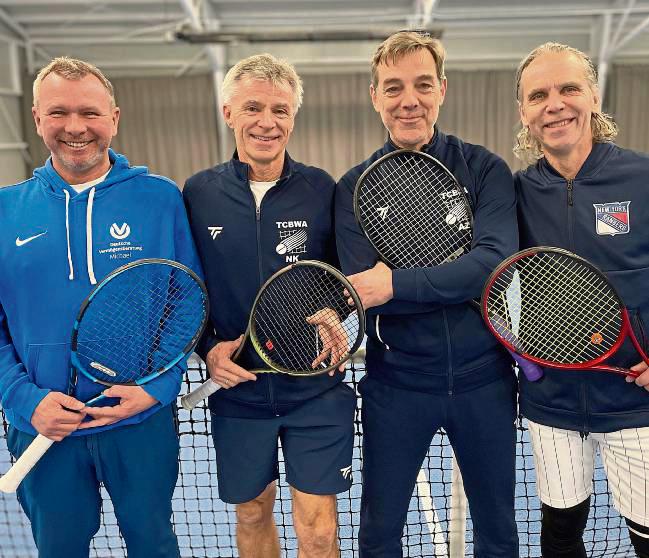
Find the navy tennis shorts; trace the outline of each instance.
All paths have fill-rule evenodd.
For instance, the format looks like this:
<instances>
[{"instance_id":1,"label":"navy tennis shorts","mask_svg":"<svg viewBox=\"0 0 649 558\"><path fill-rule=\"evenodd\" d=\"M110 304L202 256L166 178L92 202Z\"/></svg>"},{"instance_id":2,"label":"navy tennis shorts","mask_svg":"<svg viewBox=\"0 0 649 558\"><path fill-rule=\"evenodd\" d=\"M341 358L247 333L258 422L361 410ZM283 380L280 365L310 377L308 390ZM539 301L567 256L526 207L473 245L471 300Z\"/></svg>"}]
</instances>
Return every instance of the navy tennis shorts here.
<instances>
[{"instance_id":1,"label":"navy tennis shorts","mask_svg":"<svg viewBox=\"0 0 649 558\"><path fill-rule=\"evenodd\" d=\"M310 399L283 416L270 418L239 418L212 415L212 433L216 451L219 498L226 502L234 504L248 502L261 494L268 484L279 478L278 439L281 443L287 481L291 486L304 493L323 495L336 494L350 489L352 478L352 457L354 433L354 415L356 407L356 394L350 387L342 383L314 398Z\"/></svg>"}]
</instances>

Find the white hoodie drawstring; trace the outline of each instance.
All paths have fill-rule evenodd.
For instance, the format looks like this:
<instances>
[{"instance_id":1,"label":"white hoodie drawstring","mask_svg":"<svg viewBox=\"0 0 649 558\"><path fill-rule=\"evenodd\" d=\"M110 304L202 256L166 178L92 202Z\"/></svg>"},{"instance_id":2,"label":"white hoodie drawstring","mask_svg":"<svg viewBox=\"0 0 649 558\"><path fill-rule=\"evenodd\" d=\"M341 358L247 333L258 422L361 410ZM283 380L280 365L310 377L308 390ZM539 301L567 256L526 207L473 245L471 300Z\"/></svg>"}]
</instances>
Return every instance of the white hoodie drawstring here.
<instances>
[{"instance_id":1,"label":"white hoodie drawstring","mask_svg":"<svg viewBox=\"0 0 649 558\"><path fill-rule=\"evenodd\" d=\"M68 191L64 190L65 197L66 203L65 209L66 217L66 228L67 250L67 254L69 266L69 280L74 280L74 271L72 259L71 254L70 239L69 220L69 207L70 195Z\"/></svg>"},{"instance_id":2,"label":"white hoodie drawstring","mask_svg":"<svg viewBox=\"0 0 649 558\"><path fill-rule=\"evenodd\" d=\"M93 259L92 227L92 213L95 191L95 187L92 187L89 193L86 216L86 235L87 241L86 245L87 251L87 262L88 276L91 284L94 285L97 283L94 273Z\"/></svg>"},{"instance_id":3,"label":"white hoodie drawstring","mask_svg":"<svg viewBox=\"0 0 649 558\"><path fill-rule=\"evenodd\" d=\"M89 192L86 215L86 235L87 265L89 281L94 286L97 282L94 273L94 269L92 253L93 242L92 239L92 213L95 191L94 186ZM66 204L65 208L66 214L66 228L67 250L67 254L70 273L69 274L69 280L74 280L74 268L71 253L70 236L69 213L70 193L64 189Z\"/></svg>"}]
</instances>

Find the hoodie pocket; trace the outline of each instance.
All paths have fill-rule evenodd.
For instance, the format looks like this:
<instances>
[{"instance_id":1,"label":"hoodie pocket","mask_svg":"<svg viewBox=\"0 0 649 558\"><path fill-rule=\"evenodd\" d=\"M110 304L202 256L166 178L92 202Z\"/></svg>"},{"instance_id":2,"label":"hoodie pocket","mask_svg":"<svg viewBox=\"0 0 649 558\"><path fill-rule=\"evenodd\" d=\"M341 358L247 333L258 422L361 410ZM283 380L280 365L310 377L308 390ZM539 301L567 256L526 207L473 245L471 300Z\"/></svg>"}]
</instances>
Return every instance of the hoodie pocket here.
<instances>
[{"instance_id":1,"label":"hoodie pocket","mask_svg":"<svg viewBox=\"0 0 649 558\"><path fill-rule=\"evenodd\" d=\"M28 349L27 368L29 376L35 384L42 388L45 388L66 393L68 392L70 373L70 343L58 343L56 344L50 344L30 345Z\"/></svg>"}]
</instances>

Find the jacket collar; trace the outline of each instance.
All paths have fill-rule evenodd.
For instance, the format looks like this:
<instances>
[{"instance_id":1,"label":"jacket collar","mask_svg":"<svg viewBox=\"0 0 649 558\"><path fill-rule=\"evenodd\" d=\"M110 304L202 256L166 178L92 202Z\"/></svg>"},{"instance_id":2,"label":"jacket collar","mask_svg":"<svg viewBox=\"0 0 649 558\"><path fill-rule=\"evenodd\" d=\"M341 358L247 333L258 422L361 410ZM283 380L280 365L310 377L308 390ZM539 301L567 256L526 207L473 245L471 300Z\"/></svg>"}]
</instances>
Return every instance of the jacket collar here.
<instances>
[{"instance_id":1,"label":"jacket collar","mask_svg":"<svg viewBox=\"0 0 649 558\"><path fill-rule=\"evenodd\" d=\"M614 143L594 143L591 151L576 175L575 180L584 179L597 174L606 164L608 160L615 148ZM538 167L540 172L550 179L555 179L566 180L543 156L538 163Z\"/></svg>"},{"instance_id":2,"label":"jacket collar","mask_svg":"<svg viewBox=\"0 0 649 558\"><path fill-rule=\"evenodd\" d=\"M235 150L229 164L231 170L239 180L247 184L249 180L250 165L239 160L237 151ZM279 182L290 177L294 170L295 164L293 160L290 157L287 151L285 151L283 170L278 181Z\"/></svg>"},{"instance_id":3,"label":"jacket collar","mask_svg":"<svg viewBox=\"0 0 649 558\"><path fill-rule=\"evenodd\" d=\"M422 146L421 151L427 153L431 153L435 151L441 144L444 140L444 135L435 125L434 129L433 136L430 142ZM393 142L392 138L388 134L388 138L384 146L384 154L401 149L402 149Z\"/></svg>"}]
</instances>

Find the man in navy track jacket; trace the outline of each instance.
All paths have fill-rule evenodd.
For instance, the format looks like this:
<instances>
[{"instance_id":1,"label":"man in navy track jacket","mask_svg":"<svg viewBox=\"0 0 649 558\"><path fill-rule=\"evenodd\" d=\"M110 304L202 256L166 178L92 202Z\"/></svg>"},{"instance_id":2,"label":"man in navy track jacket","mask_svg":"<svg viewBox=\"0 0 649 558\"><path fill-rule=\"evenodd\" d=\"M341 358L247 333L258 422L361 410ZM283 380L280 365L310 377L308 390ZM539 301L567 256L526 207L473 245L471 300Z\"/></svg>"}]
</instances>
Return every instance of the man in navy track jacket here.
<instances>
[{"instance_id":1,"label":"man in navy track jacket","mask_svg":"<svg viewBox=\"0 0 649 558\"><path fill-rule=\"evenodd\" d=\"M534 49L520 64L517 74L517 97L522 125L514 152L531 166L515 175L521 248L543 245L563 247L589 260L606 274L627 306L636 336L647 352L649 244L648 155L616 147L617 125L602 110L595 66L583 52L563 44L547 43ZM537 474L537 488L542 504L541 541L543 556L578 558L587 556L582 538L589 512L595 452L601 452L615 507L626 520L638 557L649 558L649 373L629 339L608 363L644 372L635 380L604 372L546 369L542 380L533 383L521 378L520 410L529 420Z\"/></svg>"},{"instance_id":2,"label":"man in navy track jacket","mask_svg":"<svg viewBox=\"0 0 649 558\"><path fill-rule=\"evenodd\" d=\"M252 374L249 370L266 368L248 341L236 363L231 358L241 343L255 296L262 284L276 271L297 260L316 259L337 265L333 221L335 182L325 171L293 161L285 151L302 97L301 81L292 66L265 53L242 60L229 71L223 82L223 117L234 132L237 150L231 160L196 174L187 181L184 194L192 230L204 268L211 305L211 323L198 351L205 359L212 379L223 388L209 398L221 499L237 505L237 543L241 558L279 558L280 549L273 517L278 471L278 438L282 443L287 479L292 488L294 522L301 556L331 558L338 556L335 494L350 488L355 394L342 380L344 376L339 372L301 379L281 374Z\"/></svg>"},{"instance_id":3,"label":"man in navy track jacket","mask_svg":"<svg viewBox=\"0 0 649 558\"><path fill-rule=\"evenodd\" d=\"M380 45L374 55L370 91L372 102L390 134L385 145L339 180L336 196L336 227L338 251L343 269L357 289L368 314L367 376L361 380L363 435L363 489L359 543L361 558L401 558L401 538L409 503L420 468L435 433L441 426L447 432L462 473L473 520L476 558L518 557L518 540L514 516L516 385L510 359L486 330L478 311L467 302L480 296L483 283L497 264L517 250L515 203L511 172L500 158L485 149L441 132L435 125L446 91L443 45L428 35L416 32L397 32ZM399 148L421 150L441 161L467 190L474 214L474 237L471 251L452 262L432 268L390 270L381 260L355 222L352 200L354 185L364 170L382 155Z\"/></svg>"}]
</instances>

